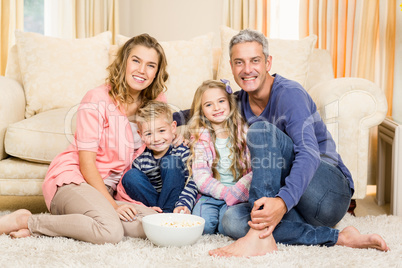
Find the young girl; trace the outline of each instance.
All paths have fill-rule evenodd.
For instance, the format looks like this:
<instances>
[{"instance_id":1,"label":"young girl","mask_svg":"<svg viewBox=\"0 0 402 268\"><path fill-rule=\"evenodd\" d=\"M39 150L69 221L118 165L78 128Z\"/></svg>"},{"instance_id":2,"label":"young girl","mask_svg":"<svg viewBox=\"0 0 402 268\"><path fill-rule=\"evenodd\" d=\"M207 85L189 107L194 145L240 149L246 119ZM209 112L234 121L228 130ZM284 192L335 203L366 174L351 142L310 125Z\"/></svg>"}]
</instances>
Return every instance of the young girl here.
<instances>
[{"instance_id":1,"label":"young girl","mask_svg":"<svg viewBox=\"0 0 402 268\"><path fill-rule=\"evenodd\" d=\"M252 176L248 151L246 141L246 125L237 109L237 105L228 81L222 80L223 82L207 80L196 91L191 109L191 119L189 123L189 129L191 136L189 166L189 170L202 196L198 201L193 210L193 214L203 217L206 221L204 230L204 234L223 233L222 224L222 218L228 206L247 201L249 187Z\"/></svg>"},{"instance_id":2,"label":"young girl","mask_svg":"<svg viewBox=\"0 0 402 268\"><path fill-rule=\"evenodd\" d=\"M166 71L167 62L163 49L155 39L147 34L143 34L130 39L120 48L116 60L108 67L109 73L107 83L87 92L82 101L77 113L77 125L74 143L52 161L42 187L46 204L51 214L32 215L28 210L19 210L0 218L0 234L9 234L14 237L23 237L33 235L62 236L97 244L110 243L118 243L124 235L134 237L145 237L139 217L156 212L142 205L117 202L113 199L113 194L122 175L130 166L133 160L133 148L137 148L129 119L133 117L140 106L152 99L166 100L163 93L168 75Z\"/></svg>"}]
</instances>

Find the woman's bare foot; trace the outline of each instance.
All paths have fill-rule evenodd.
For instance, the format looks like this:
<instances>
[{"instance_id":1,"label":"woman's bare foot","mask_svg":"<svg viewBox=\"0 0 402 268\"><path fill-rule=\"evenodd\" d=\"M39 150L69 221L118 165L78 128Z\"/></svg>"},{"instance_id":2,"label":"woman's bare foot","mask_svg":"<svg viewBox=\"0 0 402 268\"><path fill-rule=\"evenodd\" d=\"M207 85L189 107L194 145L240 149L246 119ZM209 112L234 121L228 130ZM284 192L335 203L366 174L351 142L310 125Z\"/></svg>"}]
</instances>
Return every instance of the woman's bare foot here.
<instances>
[{"instance_id":1,"label":"woman's bare foot","mask_svg":"<svg viewBox=\"0 0 402 268\"><path fill-rule=\"evenodd\" d=\"M15 232L20 230L23 229L28 229L28 221L29 217L33 214L31 212L25 209L21 209L0 217L0 235L3 234L10 234L11 232Z\"/></svg>"},{"instance_id":2,"label":"woman's bare foot","mask_svg":"<svg viewBox=\"0 0 402 268\"><path fill-rule=\"evenodd\" d=\"M22 238L31 236L31 234L29 230L30 229L21 229L19 230L14 232L10 232L10 236L13 238Z\"/></svg>"},{"instance_id":3,"label":"woman's bare foot","mask_svg":"<svg viewBox=\"0 0 402 268\"><path fill-rule=\"evenodd\" d=\"M244 257L259 256L267 254L277 250L277 246L274 238L271 234L269 237L262 239L259 238L260 231L250 228L249 232L243 237L239 239L233 243L227 246L209 251L209 255L213 256L230 257L234 256L239 257Z\"/></svg>"},{"instance_id":4,"label":"woman's bare foot","mask_svg":"<svg viewBox=\"0 0 402 268\"><path fill-rule=\"evenodd\" d=\"M373 248L384 251L388 251L389 247L387 246L385 241L380 235L376 234L361 234L356 228L352 226L348 226L342 230L339 234L338 240L336 245L340 245L355 248Z\"/></svg>"}]
</instances>

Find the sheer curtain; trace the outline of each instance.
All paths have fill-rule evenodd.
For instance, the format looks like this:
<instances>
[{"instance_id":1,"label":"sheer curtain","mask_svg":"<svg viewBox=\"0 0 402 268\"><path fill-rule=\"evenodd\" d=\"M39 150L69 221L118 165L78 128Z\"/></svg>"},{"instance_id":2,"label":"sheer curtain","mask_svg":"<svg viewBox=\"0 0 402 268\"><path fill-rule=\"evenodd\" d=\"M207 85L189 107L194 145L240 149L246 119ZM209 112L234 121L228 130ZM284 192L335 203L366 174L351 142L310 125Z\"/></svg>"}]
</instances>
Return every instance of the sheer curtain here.
<instances>
[{"instance_id":1,"label":"sheer curtain","mask_svg":"<svg viewBox=\"0 0 402 268\"><path fill-rule=\"evenodd\" d=\"M318 36L317 48L326 49L331 53L335 77L359 77L373 81L384 91L388 102L388 115L392 115L392 106L394 75L395 43L396 0L300 0L299 29L300 37L304 37L310 34L314 34ZM375 183L377 164L377 130L372 128L370 142L370 169L368 173L368 179L371 184Z\"/></svg>"},{"instance_id":2,"label":"sheer curtain","mask_svg":"<svg viewBox=\"0 0 402 268\"><path fill-rule=\"evenodd\" d=\"M392 117L398 122L402 123L402 76L397 74L402 74L402 1L397 1L395 10L396 16L396 25L395 48L395 58L394 83L393 101L392 112Z\"/></svg>"},{"instance_id":3,"label":"sheer curtain","mask_svg":"<svg viewBox=\"0 0 402 268\"><path fill-rule=\"evenodd\" d=\"M113 35L113 41L119 27L117 18L118 10L118 0L45 0L45 35L67 38L81 38L90 37L105 31L111 31Z\"/></svg>"},{"instance_id":4,"label":"sheer curtain","mask_svg":"<svg viewBox=\"0 0 402 268\"><path fill-rule=\"evenodd\" d=\"M223 0L223 20L227 26L237 30L240 30L248 28L258 30L262 32L265 36L269 36L270 8L270 0Z\"/></svg>"},{"instance_id":5,"label":"sheer curtain","mask_svg":"<svg viewBox=\"0 0 402 268\"><path fill-rule=\"evenodd\" d=\"M1 24L0 33L0 75L4 76L8 57L8 52L11 47L15 42L15 37L14 32L16 29L23 30L23 0L0 0L0 20Z\"/></svg>"},{"instance_id":6,"label":"sheer curtain","mask_svg":"<svg viewBox=\"0 0 402 268\"><path fill-rule=\"evenodd\" d=\"M322 1L318 0L300 0L300 13L299 17L300 33L300 38L313 34L318 35L317 48L329 50L332 56L334 72L336 77L361 77L372 81L379 85L384 91L387 97L389 108L388 113L390 116L392 109L392 100L394 73L395 41L395 0L326 0Z\"/></svg>"}]
</instances>

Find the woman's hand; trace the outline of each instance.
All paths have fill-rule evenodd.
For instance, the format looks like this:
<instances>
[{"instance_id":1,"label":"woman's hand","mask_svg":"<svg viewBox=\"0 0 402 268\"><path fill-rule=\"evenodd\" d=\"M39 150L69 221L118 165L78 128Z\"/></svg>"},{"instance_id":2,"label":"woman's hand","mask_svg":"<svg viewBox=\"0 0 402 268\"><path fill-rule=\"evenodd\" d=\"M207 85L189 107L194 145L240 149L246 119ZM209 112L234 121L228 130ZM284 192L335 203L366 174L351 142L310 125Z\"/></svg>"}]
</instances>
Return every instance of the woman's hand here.
<instances>
[{"instance_id":1,"label":"woman's hand","mask_svg":"<svg viewBox=\"0 0 402 268\"><path fill-rule=\"evenodd\" d=\"M286 203L279 197L272 198L264 197L255 201L251 214L251 221L248 223L251 228L258 230L262 230L266 228L268 229L260 235L260 238L265 238L271 235L277 225L282 219L284 215L287 211ZM264 208L260 209L261 205Z\"/></svg>"},{"instance_id":2,"label":"woman's hand","mask_svg":"<svg viewBox=\"0 0 402 268\"><path fill-rule=\"evenodd\" d=\"M174 213L180 213L187 214L191 214L191 211L185 206L179 206L175 208L173 212Z\"/></svg>"},{"instance_id":3,"label":"woman's hand","mask_svg":"<svg viewBox=\"0 0 402 268\"><path fill-rule=\"evenodd\" d=\"M137 211L136 210L133 205L127 204L120 204L122 205L118 205L115 209L119 216L119 218L123 221L127 221L125 222L136 220Z\"/></svg>"}]
</instances>

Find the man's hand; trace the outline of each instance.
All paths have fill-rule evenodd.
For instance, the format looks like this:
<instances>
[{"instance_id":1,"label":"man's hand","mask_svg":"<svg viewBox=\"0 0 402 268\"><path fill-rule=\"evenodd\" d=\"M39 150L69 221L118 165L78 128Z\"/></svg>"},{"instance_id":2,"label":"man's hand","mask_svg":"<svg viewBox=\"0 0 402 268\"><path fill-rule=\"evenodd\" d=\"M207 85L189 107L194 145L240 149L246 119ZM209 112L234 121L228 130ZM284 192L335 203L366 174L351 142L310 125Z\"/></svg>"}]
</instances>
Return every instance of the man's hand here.
<instances>
[{"instance_id":1,"label":"man's hand","mask_svg":"<svg viewBox=\"0 0 402 268\"><path fill-rule=\"evenodd\" d=\"M248 223L251 228L258 230L262 230L266 228L268 230L260 235L260 238L265 238L271 235L277 225L282 219L284 215L287 211L287 208L285 203L281 198L277 197L273 198L264 197L255 201L251 214L251 221ZM261 205L264 207L260 210Z\"/></svg>"},{"instance_id":2,"label":"man's hand","mask_svg":"<svg viewBox=\"0 0 402 268\"><path fill-rule=\"evenodd\" d=\"M175 208L173 212L174 213L178 213L191 214L191 211L185 206L179 206Z\"/></svg>"}]
</instances>

